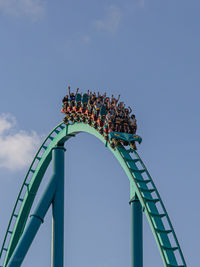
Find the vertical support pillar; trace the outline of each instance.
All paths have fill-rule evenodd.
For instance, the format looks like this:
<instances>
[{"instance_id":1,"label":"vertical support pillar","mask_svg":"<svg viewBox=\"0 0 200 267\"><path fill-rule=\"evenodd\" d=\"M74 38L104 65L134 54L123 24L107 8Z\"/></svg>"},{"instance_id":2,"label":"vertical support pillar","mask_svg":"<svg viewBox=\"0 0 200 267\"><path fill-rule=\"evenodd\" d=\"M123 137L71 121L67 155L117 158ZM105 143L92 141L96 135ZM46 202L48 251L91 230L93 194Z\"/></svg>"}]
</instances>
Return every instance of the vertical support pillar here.
<instances>
[{"instance_id":1,"label":"vertical support pillar","mask_svg":"<svg viewBox=\"0 0 200 267\"><path fill-rule=\"evenodd\" d=\"M63 147L55 147L53 150L54 161L53 162L53 169L56 174L57 178L57 182L56 189L54 197L52 204L52 247L51 266L54 267L63 267L64 265L64 154L65 148Z\"/></svg>"},{"instance_id":2,"label":"vertical support pillar","mask_svg":"<svg viewBox=\"0 0 200 267\"><path fill-rule=\"evenodd\" d=\"M143 220L142 207L136 195L133 200L130 201L131 207L131 244L131 267L143 267Z\"/></svg>"},{"instance_id":3,"label":"vertical support pillar","mask_svg":"<svg viewBox=\"0 0 200 267\"><path fill-rule=\"evenodd\" d=\"M51 178L34 212L31 216L30 220L20 240L13 253L13 254L8 263L4 263L8 267L19 267L22 263L40 227L43 222L45 216L54 198L56 192L57 184L59 187L60 176L63 182L64 172L64 146L59 149L53 149L52 153L53 169L53 173ZM63 265L57 265L55 266L63 267ZM60 203L63 203L62 199ZM62 234L63 236L63 231Z\"/></svg>"}]
</instances>

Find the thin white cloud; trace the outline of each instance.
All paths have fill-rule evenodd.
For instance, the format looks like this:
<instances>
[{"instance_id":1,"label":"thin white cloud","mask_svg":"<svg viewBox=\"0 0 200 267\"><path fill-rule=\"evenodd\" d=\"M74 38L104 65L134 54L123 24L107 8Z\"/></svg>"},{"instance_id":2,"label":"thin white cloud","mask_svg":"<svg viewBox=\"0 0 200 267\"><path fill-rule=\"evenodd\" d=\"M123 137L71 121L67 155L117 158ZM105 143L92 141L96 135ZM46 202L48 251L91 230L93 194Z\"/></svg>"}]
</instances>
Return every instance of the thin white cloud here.
<instances>
[{"instance_id":1,"label":"thin white cloud","mask_svg":"<svg viewBox=\"0 0 200 267\"><path fill-rule=\"evenodd\" d=\"M37 20L43 17L43 16L45 12L45 4L44 0L0 0L0 10L5 13L19 17L20 16L26 16L33 20Z\"/></svg>"},{"instance_id":2,"label":"thin white cloud","mask_svg":"<svg viewBox=\"0 0 200 267\"><path fill-rule=\"evenodd\" d=\"M97 29L114 33L118 30L120 24L121 18L121 12L119 8L115 6L111 5L113 6L109 6L106 10L106 14L104 18L102 19L95 20L94 23L97 28Z\"/></svg>"},{"instance_id":3,"label":"thin white cloud","mask_svg":"<svg viewBox=\"0 0 200 267\"><path fill-rule=\"evenodd\" d=\"M6 168L12 170L20 170L26 167L30 164L34 154L35 154L36 150L39 146L41 139L35 131L28 132L20 130L21 131L16 132L16 119L12 115L8 114L2 114L0 117L0 168Z\"/></svg>"}]
</instances>

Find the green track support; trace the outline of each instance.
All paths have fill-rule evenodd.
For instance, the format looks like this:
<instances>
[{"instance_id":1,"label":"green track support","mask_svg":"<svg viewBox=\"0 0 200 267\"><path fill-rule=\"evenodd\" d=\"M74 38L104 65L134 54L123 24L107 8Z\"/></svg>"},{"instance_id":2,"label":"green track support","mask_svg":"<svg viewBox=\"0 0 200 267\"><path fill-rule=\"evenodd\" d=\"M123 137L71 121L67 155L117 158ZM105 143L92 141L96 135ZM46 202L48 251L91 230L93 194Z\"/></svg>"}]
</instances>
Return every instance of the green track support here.
<instances>
[{"instance_id":1,"label":"green track support","mask_svg":"<svg viewBox=\"0 0 200 267\"><path fill-rule=\"evenodd\" d=\"M62 147L57 147L53 149L56 156L54 164L54 171L57 175L57 180L56 191L53 199L52 206L52 259L51 266L54 267L63 267L64 265L64 153L65 149Z\"/></svg>"},{"instance_id":2,"label":"green track support","mask_svg":"<svg viewBox=\"0 0 200 267\"><path fill-rule=\"evenodd\" d=\"M119 145L114 151L106 142L103 136L97 131L89 125L82 123L76 123L67 126L63 123L60 123L47 137L38 151L30 167L23 183L13 210L0 253L1 265L4 267L9 266L7 264L19 242L24 231L29 214L39 187L45 172L52 158L52 154L51 152L54 147L61 146L70 138L75 136L82 131L93 135L102 141L107 148L109 148L121 165L129 179L130 183L130 194L131 200L136 194L140 204L147 218L156 241L165 267L187 267L186 263L175 233L168 215L160 196L152 179L147 169L136 151L132 150L126 150L123 146ZM164 218L168 223L168 229L163 222ZM16 213L16 207L20 204L20 210ZM142 167L141 168L137 167L139 162ZM37 165L34 170L33 168L37 162ZM158 203L161 209L158 209ZM172 247L172 240L174 245ZM25 195L23 192L26 190Z\"/></svg>"},{"instance_id":3,"label":"green track support","mask_svg":"<svg viewBox=\"0 0 200 267\"><path fill-rule=\"evenodd\" d=\"M60 185L64 179L64 174L62 170L64 169L64 157L62 157L63 148L59 149L54 148L53 152L53 174L47 186L45 191L38 204L33 214L31 214L29 223L19 241L8 263L7 267L20 267L32 242L36 235L41 225L44 221L44 218L52 202L57 201L58 195L57 193L61 193ZM60 244L56 251L56 254L58 250L60 256L60 251L64 251ZM55 208L54 206L54 213L58 212L62 207L57 208L57 203ZM63 267L63 265L59 264L53 266L58 266ZM63 233L61 230L61 240L63 237ZM56 260L60 263L61 259ZM61 203L63 199L64 200L61 195ZM54 218L59 216L57 216L54 214ZM58 232L56 228L56 235ZM62 218L63 220L63 215Z\"/></svg>"},{"instance_id":4,"label":"green track support","mask_svg":"<svg viewBox=\"0 0 200 267\"><path fill-rule=\"evenodd\" d=\"M131 256L131 267L143 267L143 220L142 207L136 195L133 200L130 201L131 209L131 236L132 244L131 249L132 247Z\"/></svg>"}]
</instances>

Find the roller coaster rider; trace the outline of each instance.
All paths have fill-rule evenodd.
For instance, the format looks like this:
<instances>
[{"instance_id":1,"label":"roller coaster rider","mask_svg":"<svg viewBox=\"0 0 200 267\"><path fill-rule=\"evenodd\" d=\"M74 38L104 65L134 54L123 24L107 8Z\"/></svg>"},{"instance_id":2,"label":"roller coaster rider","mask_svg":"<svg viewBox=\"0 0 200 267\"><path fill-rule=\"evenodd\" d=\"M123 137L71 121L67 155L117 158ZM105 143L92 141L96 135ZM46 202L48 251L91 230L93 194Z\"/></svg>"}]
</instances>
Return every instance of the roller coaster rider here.
<instances>
[{"instance_id":1,"label":"roller coaster rider","mask_svg":"<svg viewBox=\"0 0 200 267\"><path fill-rule=\"evenodd\" d=\"M96 94L94 93L95 94L91 94L89 95L88 108L88 115L92 115L93 109L95 104L96 98Z\"/></svg>"},{"instance_id":2,"label":"roller coaster rider","mask_svg":"<svg viewBox=\"0 0 200 267\"><path fill-rule=\"evenodd\" d=\"M88 93L83 94L81 101L81 105L82 104L80 108L81 118L82 121L85 122L86 122L86 113L88 109L88 105L89 91L88 92Z\"/></svg>"},{"instance_id":3,"label":"roller coaster rider","mask_svg":"<svg viewBox=\"0 0 200 267\"><path fill-rule=\"evenodd\" d=\"M63 98L62 103L62 112L66 111L68 107L68 101L69 103L68 95L67 95Z\"/></svg>"},{"instance_id":4,"label":"roller coaster rider","mask_svg":"<svg viewBox=\"0 0 200 267\"><path fill-rule=\"evenodd\" d=\"M79 90L79 88L77 88L75 95L72 91L71 93L70 86L68 86L69 95L70 109L72 110L75 104L75 99Z\"/></svg>"},{"instance_id":5,"label":"roller coaster rider","mask_svg":"<svg viewBox=\"0 0 200 267\"><path fill-rule=\"evenodd\" d=\"M111 131L112 131L113 127L113 122L114 124L113 120L113 116L112 118L110 111L108 111L105 118L105 122L103 127L103 131L105 135L105 139L108 140L108 136Z\"/></svg>"},{"instance_id":6,"label":"roller coaster rider","mask_svg":"<svg viewBox=\"0 0 200 267\"><path fill-rule=\"evenodd\" d=\"M122 118L122 128L123 130L122 131L126 133L130 132L129 131L129 118L127 114L128 113L124 113L123 117Z\"/></svg>"},{"instance_id":7,"label":"roller coaster rider","mask_svg":"<svg viewBox=\"0 0 200 267\"><path fill-rule=\"evenodd\" d=\"M115 131L117 132L121 132L122 128L121 130L122 126L121 128L122 124L121 125L122 121L122 117L118 111L116 111L116 114L114 119L115 123Z\"/></svg>"},{"instance_id":8,"label":"roller coaster rider","mask_svg":"<svg viewBox=\"0 0 200 267\"><path fill-rule=\"evenodd\" d=\"M103 127L105 124L107 112L106 109L106 105L103 104L100 109L99 115L97 120L97 124L99 127L99 131L102 135L103 133Z\"/></svg>"},{"instance_id":9,"label":"roller coaster rider","mask_svg":"<svg viewBox=\"0 0 200 267\"><path fill-rule=\"evenodd\" d=\"M96 118L98 118L100 111L101 105L102 107L102 102L100 97L99 96L95 102L94 107L94 108L93 112Z\"/></svg>"},{"instance_id":10,"label":"roller coaster rider","mask_svg":"<svg viewBox=\"0 0 200 267\"><path fill-rule=\"evenodd\" d=\"M82 94L79 94L77 90L77 93L75 97L75 105L73 107L73 112L75 115L75 120L79 122L80 122L81 108Z\"/></svg>"},{"instance_id":11,"label":"roller coaster rider","mask_svg":"<svg viewBox=\"0 0 200 267\"><path fill-rule=\"evenodd\" d=\"M136 134L137 126L137 122L135 118L135 116L136 115L132 114L129 120L129 126L130 132L128 133L135 134Z\"/></svg>"},{"instance_id":12,"label":"roller coaster rider","mask_svg":"<svg viewBox=\"0 0 200 267\"><path fill-rule=\"evenodd\" d=\"M113 106L116 106L120 98L120 94L119 94L117 99L116 100L112 94L111 101L111 103L115 105Z\"/></svg>"}]
</instances>

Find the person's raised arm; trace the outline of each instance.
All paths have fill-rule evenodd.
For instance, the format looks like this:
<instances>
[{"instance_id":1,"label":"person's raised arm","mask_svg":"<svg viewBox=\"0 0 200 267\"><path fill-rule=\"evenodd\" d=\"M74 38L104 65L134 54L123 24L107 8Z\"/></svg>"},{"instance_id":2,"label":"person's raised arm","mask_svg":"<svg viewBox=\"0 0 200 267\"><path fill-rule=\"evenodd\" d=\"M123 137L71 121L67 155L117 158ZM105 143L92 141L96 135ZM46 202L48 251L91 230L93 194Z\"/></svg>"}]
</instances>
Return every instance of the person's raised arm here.
<instances>
[{"instance_id":1,"label":"person's raised arm","mask_svg":"<svg viewBox=\"0 0 200 267\"><path fill-rule=\"evenodd\" d=\"M117 104L120 98L120 93L118 96L118 100L117 98L116 102Z\"/></svg>"},{"instance_id":2,"label":"person's raised arm","mask_svg":"<svg viewBox=\"0 0 200 267\"><path fill-rule=\"evenodd\" d=\"M75 96L75 98L79 90L79 88L77 88Z\"/></svg>"},{"instance_id":3,"label":"person's raised arm","mask_svg":"<svg viewBox=\"0 0 200 267\"><path fill-rule=\"evenodd\" d=\"M130 106L128 107L129 111L129 114L133 113L132 112L132 110Z\"/></svg>"},{"instance_id":4,"label":"person's raised arm","mask_svg":"<svg viewBox=\"0 0 200 267\"><path fill-rule=\"evenodd\" d=\"M70 90L70 86L68 86L69 95L69 97L71 93Z\"/></svg>"}]
</instances>

